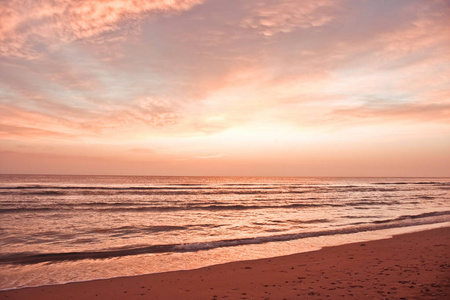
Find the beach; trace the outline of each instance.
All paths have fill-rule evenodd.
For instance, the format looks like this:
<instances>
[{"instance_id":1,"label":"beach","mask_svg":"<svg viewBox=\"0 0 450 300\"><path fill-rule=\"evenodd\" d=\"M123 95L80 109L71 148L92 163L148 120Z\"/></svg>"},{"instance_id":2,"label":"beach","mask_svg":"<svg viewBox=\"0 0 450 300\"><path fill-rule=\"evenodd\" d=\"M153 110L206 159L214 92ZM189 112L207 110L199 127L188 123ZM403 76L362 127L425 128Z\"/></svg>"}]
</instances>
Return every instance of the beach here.
<instances>
[{"instance_id":1,"label":"beach","mask_svg":"<svg viewBox=\"0 0 450 300\"><path fill-rule=\"evenodd\" d=\"M392 238L323 248L321 250L259 260L234 262L197 269L118 278L9 290L0 292L0 299L175 299L342 299L448 299L450 292L450 227L429 230L399 235Z\"/></svg>"}]
</instances>

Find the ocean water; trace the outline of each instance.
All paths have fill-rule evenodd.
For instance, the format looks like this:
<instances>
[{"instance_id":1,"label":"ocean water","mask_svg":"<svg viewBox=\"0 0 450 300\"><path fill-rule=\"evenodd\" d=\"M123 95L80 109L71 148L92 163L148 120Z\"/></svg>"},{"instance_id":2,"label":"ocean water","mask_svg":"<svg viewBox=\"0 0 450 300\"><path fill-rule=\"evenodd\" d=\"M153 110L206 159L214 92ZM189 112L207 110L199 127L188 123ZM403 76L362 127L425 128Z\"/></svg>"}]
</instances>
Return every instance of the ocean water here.
<instances>
[{"instance_id":1,"label":"ocean water","mask_svg":"<svg viewBox=\"0 0 450 300\"><path fill-rule=\"evenodd\" d=\"M259 177L161 177L139 176L64 176L0 175L0 289L60 283L194 268L237 260L261 258L313 250L325 246L379 238L417 228L437 226L450 223L450 178L281 178Z\"/></svg>"}]
</instances>

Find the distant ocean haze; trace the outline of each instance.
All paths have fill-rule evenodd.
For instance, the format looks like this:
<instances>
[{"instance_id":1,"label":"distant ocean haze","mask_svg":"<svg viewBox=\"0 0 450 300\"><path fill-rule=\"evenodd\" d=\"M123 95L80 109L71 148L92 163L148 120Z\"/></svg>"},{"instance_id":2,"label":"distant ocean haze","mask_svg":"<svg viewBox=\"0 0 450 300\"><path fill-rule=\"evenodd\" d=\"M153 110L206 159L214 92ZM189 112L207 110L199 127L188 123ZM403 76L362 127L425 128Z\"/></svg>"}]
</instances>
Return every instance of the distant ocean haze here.
<instances>
[{"instance_id":1,"label":"distant ocean haze","mask_svg":"<svg viewBox=\"0 0 450 300\"><path fill-rule=\"evenodd\" d=\"M202 260L205 265L217 263L227 250L236 252L257 249L254 255L260 257L266 246L284 248L295 241L303 241L312 245L314 239L332 239L351 234L363 235L373 231L429 224L436 224L450 221L450 178L282 178L260 177L171 177L119 176L66 176L0 175L1 252L0 257L0 288L10 288L27 285L46 284L142 273L165 271L158 266L168 261L183 268L192 267L192 258ZM115 263L119 266L128 262L129 269L125 274L101 271L105 265ZM143 270L135 262L140 256L150 261ZM93 270L93 274L80 271L87 266Z\"/></svg>"}]
</instances>

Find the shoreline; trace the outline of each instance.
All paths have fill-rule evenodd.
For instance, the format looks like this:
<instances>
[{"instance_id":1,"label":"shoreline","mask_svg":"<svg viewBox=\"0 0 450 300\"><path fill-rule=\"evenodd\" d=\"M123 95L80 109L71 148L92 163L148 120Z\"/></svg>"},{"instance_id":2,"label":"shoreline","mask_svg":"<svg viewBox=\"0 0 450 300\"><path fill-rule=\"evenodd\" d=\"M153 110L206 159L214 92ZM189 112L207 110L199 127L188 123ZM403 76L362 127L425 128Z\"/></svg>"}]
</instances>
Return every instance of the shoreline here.
<instances>
[{"instance_id":1,"label":"shoreline","mask_svg":"<svg viewBox=\"0 0 450 300\"><path fill-rule=\"evenodd\" d=\"M324 248L377 240L388 239L394 236L445 227L450 227L450 221L444 222L388 228L377 230L362 231L357 233L342 234L336 235L331 239L327 236L311 237L280 242L244 245L229 247L223 247L205 251L181 253L172 253L169 257L163 254L156 257L152 255L142 255L96 260L94 264L86 263L82 260L74 266L70 262L63 261L56 264L41 265L38 272L34 274L35 280L29 284L14 286L5 285L0 291L12 290L45 286L50 286L126 277L138 276L179 271L187 271L229 263L241 261L250 261L304 253L320 250ZM84 275L79 272L84 269L89 269L91 275ZM140 263L141 268L135 270L136 257ZM4 277L5 283L12 283L11 278ZM59 271L64 269L70 271L63 274ZM52 278L50 274L54 276L53 282L45 282ZM81 276L77 279L69 274ZM80 268L79 264L83 262L84 266ZM60 270L55 272L54 266ZM45 279L39 279L43 274ZM284 245L281 248L275 245ZM123 258L129 258L125 262ZM111 271L112 267L117 271ZM29 280L29 274L25 275ZM21 282L22 278L16 278ZM158 266L154 267L156 262ZM95 275L91 276L93 271ZM2 275L0 272L0 280Z\"/></svg>"},{"instance_id":2,"label":"shoreline","mask_svg":"<svg viewBox=\"0 0 450 300\"><path fill-rule=\"evenodd\" d=\"M409 299L446 299L450 293L450 227L441 228L396 235L390 238L327 247L314 251L276 257L226 263L190 270L175 271L88 281L5 290L0 291L0 299L175 299L252 299L289 299L300 297L311 299L333 298L342 297L388 299L402 297Z\"/></svg>"}]
</instances>

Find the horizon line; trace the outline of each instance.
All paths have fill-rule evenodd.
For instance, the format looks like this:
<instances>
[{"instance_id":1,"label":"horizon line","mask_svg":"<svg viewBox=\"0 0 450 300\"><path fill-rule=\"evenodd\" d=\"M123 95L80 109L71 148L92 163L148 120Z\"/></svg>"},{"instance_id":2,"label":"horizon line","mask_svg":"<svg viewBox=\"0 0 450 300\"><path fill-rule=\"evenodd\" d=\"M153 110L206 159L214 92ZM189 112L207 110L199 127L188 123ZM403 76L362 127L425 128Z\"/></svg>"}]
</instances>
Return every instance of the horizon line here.
<instances>
[{"instance_id":1,"label":"horizon line","mask_svg":"<svg viewBox=\"0 0 450 300\"><path fill-rule=\"evenodd\" d=\"M148 175L114 174L61 174L47 173L49 174L41 173L0 173L0 176L92 176L99 177L103 176L118 177L236 177L245 178L256 177L265 178L269 177L276 178L445 178L449 180L450 176L326 176L322 175L318 176L305 176L293 175L289 176L283 175Z\"/></svg>"}]
</instances>

